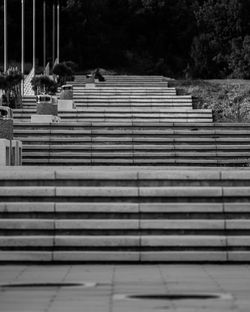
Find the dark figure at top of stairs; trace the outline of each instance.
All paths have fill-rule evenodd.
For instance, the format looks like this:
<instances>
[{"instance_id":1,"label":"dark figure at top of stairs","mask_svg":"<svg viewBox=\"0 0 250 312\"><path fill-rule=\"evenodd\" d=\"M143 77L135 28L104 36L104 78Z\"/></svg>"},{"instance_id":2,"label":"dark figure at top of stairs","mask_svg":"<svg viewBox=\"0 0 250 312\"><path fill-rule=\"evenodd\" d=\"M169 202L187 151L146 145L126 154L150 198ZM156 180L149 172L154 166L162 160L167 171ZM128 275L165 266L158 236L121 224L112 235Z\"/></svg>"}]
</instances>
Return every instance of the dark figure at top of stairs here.
<instances>
[{"instance_id":1,"label":"dark figure at top of stairs","mask_svg":"<svg viewBox=\"0 0 250 312\"><path fill-rule=\"evenodd\" d=\"M95 72L95 74L94 78L97 79L102 82L106 80L105 79L100 72L100 70L98 67Z\"/></svg>"}]
</instances>

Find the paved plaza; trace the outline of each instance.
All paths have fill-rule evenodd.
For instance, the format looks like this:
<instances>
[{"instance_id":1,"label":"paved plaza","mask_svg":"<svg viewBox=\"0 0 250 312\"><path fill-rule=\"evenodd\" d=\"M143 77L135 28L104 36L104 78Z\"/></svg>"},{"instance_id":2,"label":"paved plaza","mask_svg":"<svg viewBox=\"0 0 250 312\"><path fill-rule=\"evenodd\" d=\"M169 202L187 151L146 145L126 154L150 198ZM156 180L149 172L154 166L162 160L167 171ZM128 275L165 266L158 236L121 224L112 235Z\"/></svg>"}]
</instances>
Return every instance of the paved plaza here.
<instances>
[{"instance_id":1,"label":"paved plaza","mask_svg":"<svg viewBox=\"0 0 250 312\"><path fill-rule=\"evenodd\" d=\"M2 265L0 269L1 292L0 297L0 312L7 312L106 312L169 311L181 311L185 312L204 311L208 312L231 311L250 312L250 265L244 265L56 265L52 266L32 265ZM177 296L174 300L162 299L128 299L126 295L168 295ZM221 297L210 299L185 299L177 297L183 295L211 295L217 294Z\"/></svg>"}]
</instances>

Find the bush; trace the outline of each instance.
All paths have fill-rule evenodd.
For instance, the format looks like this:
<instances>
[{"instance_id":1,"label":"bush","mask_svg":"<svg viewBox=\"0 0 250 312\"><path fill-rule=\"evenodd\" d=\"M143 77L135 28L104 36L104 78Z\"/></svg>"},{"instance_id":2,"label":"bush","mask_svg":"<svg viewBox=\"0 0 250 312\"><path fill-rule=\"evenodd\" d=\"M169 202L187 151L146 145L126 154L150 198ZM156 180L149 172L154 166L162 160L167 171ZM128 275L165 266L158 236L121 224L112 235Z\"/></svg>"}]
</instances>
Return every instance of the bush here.
<instances>
[{"instance_id":1,"label":"bush","mask_svg":"<svg viewBox=\"0 0 250 312\"><path fill-rule=\"evenodd\" d=\"M74 63L69 61L67 62L60 63L54 66L53 70L53 74L57 75L58 77L58 81L59 85L61 85L65 84L67 80L70 81L72 81L74 78L74 73L72 67L73 69Z\"/></svg>"},{"instance_id":2,"label":"bush","mask_svg":"<svg viewBox=\"0 0 250 312\"><path fill-rule=\"evenodd\" d=\"M233 82L229 83L222 80L219 84L215 81L208 82L203 80L188 80L183 81L176 81L170 82L170 86L175 86L179 85L178 94L191 94L195 99L196 108L203 109L212 109L215 122L250 122L250 88L247 84L243 84Z\"/></svg>"},{"instance_id":3,"label":"bush","mask_svg":"<svg viewBox=\"0 0 250 312\"><path fill-rule=\"evenodd\" d=\"M0 77L0 89L4 90L4 96L5 102L4 104L12 108L16 108L20 105L21 101L21 82L23 78L22 74L15 68L10 68L7 72L6 74L1 74Z\"/></svg>"},{"instance_id":4,"label":"bush","mask_svg":"<svg viewBox=\"0 0 250 312\"><path fill-rule=\"evenodd\" d=\"M233 78L250 79L250 36L244 36L246 37L242 40L241 38L235 38L232 42L232 52L229 58L229 66L232 71L231 77Z\"/></svg>"},{"instance_id":5,"label":"bush","mask_svg":"<svg viewBox=\"0 0 250 312\"><path fill-rule=\"evenodd\" d=\"M34 77L31 81L33 91L34 89L35 94L39 94L44 93L53 95L54 94L57 92L57 83L53 80L48 77L48 76L40 75L42 76L38 76Z\"/></svg>"}]
</instances>

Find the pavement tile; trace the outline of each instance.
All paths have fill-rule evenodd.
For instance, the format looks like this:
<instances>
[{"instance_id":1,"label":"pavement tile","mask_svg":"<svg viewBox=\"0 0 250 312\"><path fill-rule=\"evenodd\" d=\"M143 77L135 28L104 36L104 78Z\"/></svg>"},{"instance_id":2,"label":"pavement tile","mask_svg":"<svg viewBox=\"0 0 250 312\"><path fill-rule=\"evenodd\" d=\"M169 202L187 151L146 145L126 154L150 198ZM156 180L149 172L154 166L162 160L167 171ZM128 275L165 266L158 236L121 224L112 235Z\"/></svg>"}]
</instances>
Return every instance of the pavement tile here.
<instances>
[{"instance_id":1,"label":"pavement tile","mask_svg":"<svg viewBox=\"0 0 250 312\"><path fill-rule=\"evenodd\" d=\"M76 282L103 283L95 287L79 287L57 288L59 287L24 289L20 288L3 290L0 286L0 312L106 312L141 312L165 311L182 312L231 312L250 312L250 306L249 290L250 286L250 265L185 265L153 265L87 265L52 265L6 266L0 266L0 283L28 283L35 282L39 283L54 282ZM117 299L117 295L130 294L168 294L201 293L213 293L232 294L232 299L200 300L139 300Z\"/></svg>"}]
</instances>

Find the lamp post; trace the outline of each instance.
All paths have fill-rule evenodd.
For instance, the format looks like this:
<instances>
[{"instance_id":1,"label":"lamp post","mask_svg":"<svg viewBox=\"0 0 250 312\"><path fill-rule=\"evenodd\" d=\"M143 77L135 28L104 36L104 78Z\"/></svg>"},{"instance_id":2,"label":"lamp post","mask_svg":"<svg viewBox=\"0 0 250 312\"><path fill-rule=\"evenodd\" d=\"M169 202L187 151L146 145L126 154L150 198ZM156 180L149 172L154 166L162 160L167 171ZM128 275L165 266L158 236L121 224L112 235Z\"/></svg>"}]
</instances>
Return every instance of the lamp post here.
<instances>
[{"instance_id":1,"label":"lamp post","mask_svg":"<svg viewBox=\"0 0 250 312\"><path fill-rule=\"evenodd\" d=\"M59 64L60 52L60 1L58 0L57 5L57 60Z\"/></svg>"},{"instance_id":2,"label":"lamp post","mask_svg":"<svg viewBox=\"0 0 250 312\"><path fill-rule=\"evenodd\" d=\"M25 4L25 0L21 0L21 33L21 72L24 78L24 61L25 55L24 57L25 49L24 43L25 37L25 16L24 12ZM24 95L24 81L23 79L22 86L22 92Z\"/></svg>"},{"instance_id":3,"label":"lamp post","mask_svg":"<svg viewBox=\"0 0 250 312\"><path fill-rule=\"evenodd\" d=\"M54 67L55 57L55 4L53 1L52 12L52 24L53 22L52 29L52 60L53 64L52 64Z\"/></svg>"},{"instance_id":4,"label":"lamp post","mask_svg":"<svg viewBox=\"0 0 250 312\"><path fill-rule=\"evenodd\" d=\"M35 77L36 67L36 0L33 0L33 65L34 75Z\"/></svg>"},{"instance_id":5,"label":"lamp post","mask_svg":"<svg viewBox=\"0 0 250 312\"><path fill-rule=\"evenodd\" d=\"M7 0L4 0L4 72L7 72Z\"/></svg>"},{"instance_id":6,"label":"lamp post","mask_svg":"<svg viewBox=\"0 0 250 312\"><path fill-rule=\"evenodd\" d=\"M46 64L46 1L44 0L43 3L43 66L45 70Z\"/></svg>"}]
</instances>

